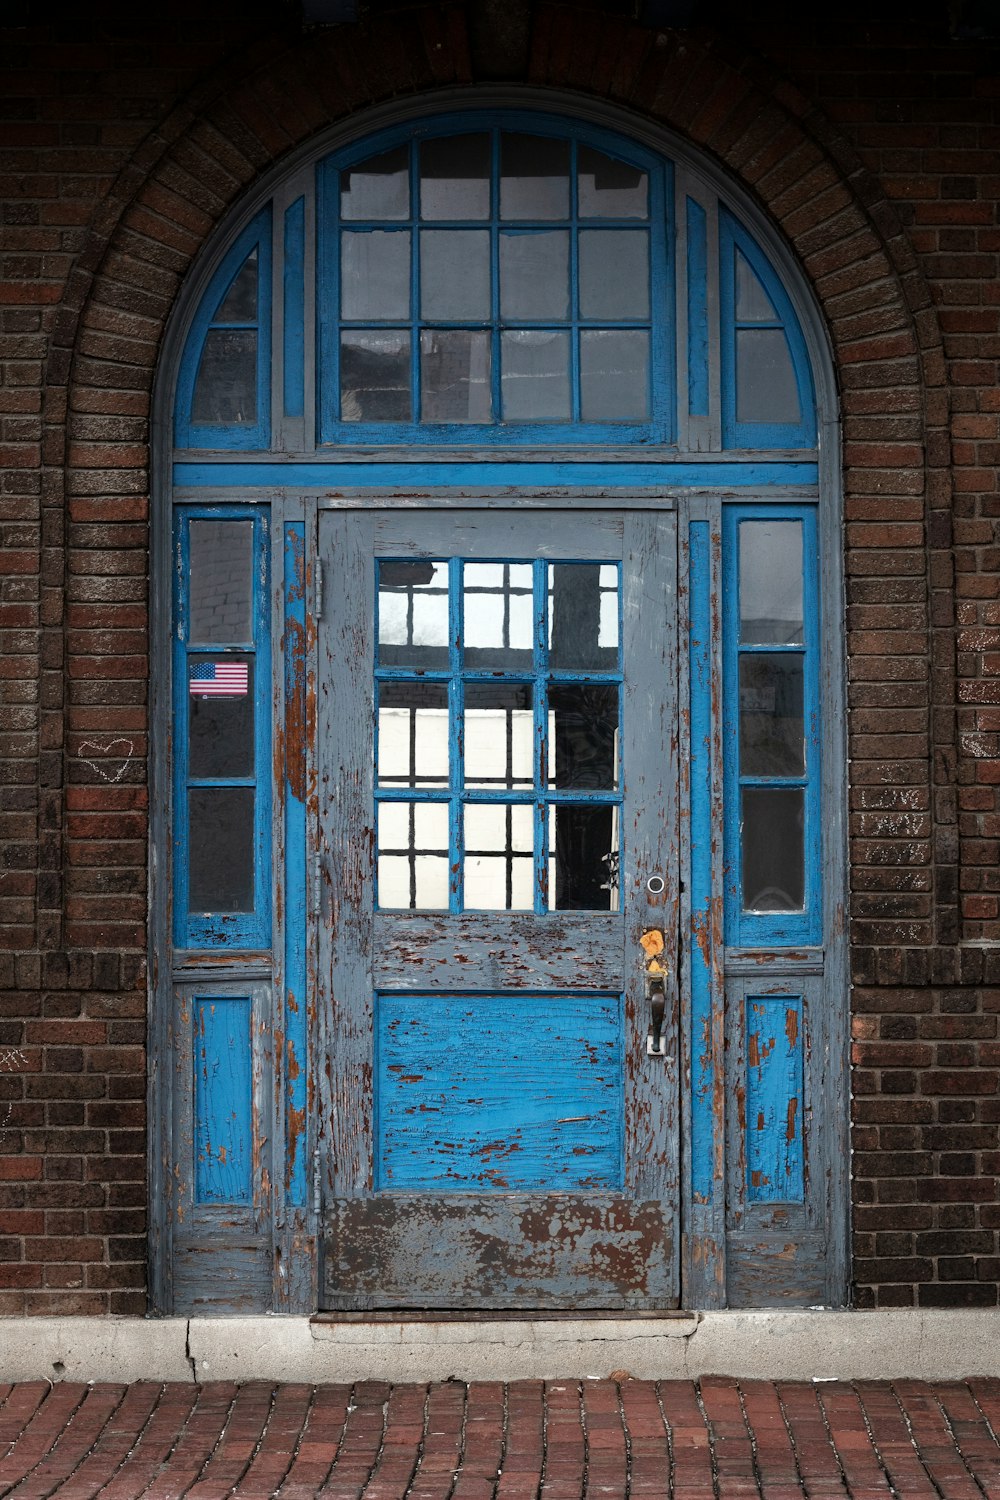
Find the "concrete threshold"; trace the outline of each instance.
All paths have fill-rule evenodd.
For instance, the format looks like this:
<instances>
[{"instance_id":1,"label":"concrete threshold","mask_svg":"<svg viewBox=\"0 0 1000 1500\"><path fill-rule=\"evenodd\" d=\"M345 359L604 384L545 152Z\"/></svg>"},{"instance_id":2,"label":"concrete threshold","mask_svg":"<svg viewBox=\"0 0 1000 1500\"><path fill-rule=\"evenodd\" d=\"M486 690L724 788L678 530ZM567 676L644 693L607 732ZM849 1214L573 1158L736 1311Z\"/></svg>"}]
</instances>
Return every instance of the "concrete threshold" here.
<instances>
[{"instance_id":1,"label":"concrete threshold","mask_svg":"<svg viewBox=\"0 0 1000 1500\"><path fill-rule=\"evenodd\" d=\"M773 1380L889 1379L899 1377L952 1380L975 1375L1000 1375L1000 1309L839 1311L807 1310L697 1312L668 1316L421 1318L383 1316L346 1319L272 1316L144 1319L108 1318L0 1318L0 1381L55 1380L130 1382L135 1380L348 1382L369 1379L403 1382L584 1378L691 1379L710 1374Z\"/></svg>"}]
</instances>

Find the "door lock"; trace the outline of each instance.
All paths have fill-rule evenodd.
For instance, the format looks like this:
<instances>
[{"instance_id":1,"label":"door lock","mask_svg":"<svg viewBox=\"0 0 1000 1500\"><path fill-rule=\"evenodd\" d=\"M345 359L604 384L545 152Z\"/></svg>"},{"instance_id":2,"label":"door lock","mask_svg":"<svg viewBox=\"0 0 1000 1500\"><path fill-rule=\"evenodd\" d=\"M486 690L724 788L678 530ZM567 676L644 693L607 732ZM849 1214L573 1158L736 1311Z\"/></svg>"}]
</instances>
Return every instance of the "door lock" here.
<instances>
[{"instance_id":1,"label":"door lock","mask_svg":"<svg viewBox=\"0 0 1000 1500\"><path fill-rule=\"evenodd\" d=\"M651 1011L651 1022L646 1040L646 1052L648 1056L665 1058L667 1054L664 1027L666 1000L663 979L659 977L651 977L648 981L648 994Z\"/></svg>"}]
</instances>

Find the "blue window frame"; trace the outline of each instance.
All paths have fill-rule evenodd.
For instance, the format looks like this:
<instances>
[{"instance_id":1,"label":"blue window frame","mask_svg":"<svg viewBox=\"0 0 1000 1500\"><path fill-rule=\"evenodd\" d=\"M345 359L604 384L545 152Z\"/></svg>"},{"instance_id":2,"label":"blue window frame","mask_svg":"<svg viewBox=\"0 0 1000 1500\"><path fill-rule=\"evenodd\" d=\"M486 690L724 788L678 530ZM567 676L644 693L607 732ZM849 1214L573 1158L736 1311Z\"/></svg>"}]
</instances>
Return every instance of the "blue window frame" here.
<instances>
[{"instance_id":1,"label":"blue window frame","mask_svg":"<svg viewBox=\"0 0 1000 1500\"><path fill-rule=\"evenodd\" d=\"M174 519L173 746L174 833L173 930L177 947L259 949L269 946L271 931L271 677L269 612L270 551L268 513L264 506L221 505L179 507Z\"/></svg>"}]
</instances>

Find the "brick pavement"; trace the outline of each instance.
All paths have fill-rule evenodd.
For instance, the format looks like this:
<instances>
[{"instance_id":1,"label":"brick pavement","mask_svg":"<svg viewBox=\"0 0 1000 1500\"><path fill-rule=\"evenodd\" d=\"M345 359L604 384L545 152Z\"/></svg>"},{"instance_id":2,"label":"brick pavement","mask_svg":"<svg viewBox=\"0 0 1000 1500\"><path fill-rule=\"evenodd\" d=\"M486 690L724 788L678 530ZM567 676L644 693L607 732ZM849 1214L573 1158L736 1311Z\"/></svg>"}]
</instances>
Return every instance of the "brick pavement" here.
<instances>
[{"instance_id":1,"label":"brick pavement","mask_svg":"<svg viewBox=\"0 0 1000 1500\"><path fill-rule=\"evenodd\" d=\"M29 1383L0 1386L0 1497L123 1500L215 1500L219 1497L352 1500L623 1500L630 1496L730 1500L827 1500L838 1496L861 1500L990 1500L1000 1494L1000 1378L937 1383L915 1381L784 1383L710 1377L698 1382L607 1380L415 1385L195 1384Z\"/></svg>"}]
</instances>

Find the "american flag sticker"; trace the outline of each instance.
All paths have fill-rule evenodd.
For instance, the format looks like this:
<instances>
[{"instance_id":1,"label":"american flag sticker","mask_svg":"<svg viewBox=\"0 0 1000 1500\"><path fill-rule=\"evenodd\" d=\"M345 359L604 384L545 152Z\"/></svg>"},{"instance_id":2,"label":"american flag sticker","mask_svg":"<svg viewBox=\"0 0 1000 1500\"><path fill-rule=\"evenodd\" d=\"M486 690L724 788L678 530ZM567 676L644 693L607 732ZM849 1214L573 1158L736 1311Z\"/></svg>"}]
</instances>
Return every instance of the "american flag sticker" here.
<instances>
[{"instance_id":1,"label":"american flag sticker","mask_svg":"<svg viewBox=\"0 0 1000 1500\"><path fill-rule=\"evenodd\" d=\"M246 662L198 662L189 665L189 691L191 695L202 697L237 697L246 696L248 692L248 666Z\"/></svg>"}]
</instances>

